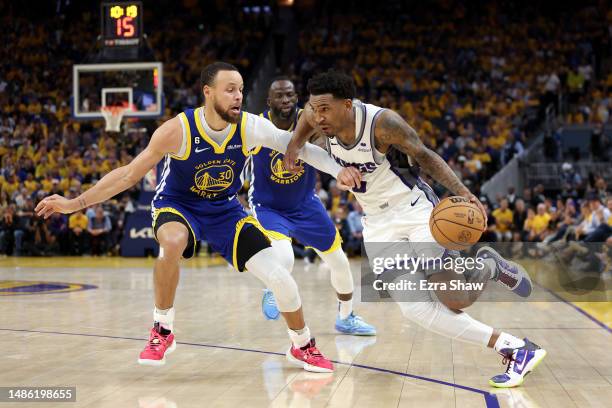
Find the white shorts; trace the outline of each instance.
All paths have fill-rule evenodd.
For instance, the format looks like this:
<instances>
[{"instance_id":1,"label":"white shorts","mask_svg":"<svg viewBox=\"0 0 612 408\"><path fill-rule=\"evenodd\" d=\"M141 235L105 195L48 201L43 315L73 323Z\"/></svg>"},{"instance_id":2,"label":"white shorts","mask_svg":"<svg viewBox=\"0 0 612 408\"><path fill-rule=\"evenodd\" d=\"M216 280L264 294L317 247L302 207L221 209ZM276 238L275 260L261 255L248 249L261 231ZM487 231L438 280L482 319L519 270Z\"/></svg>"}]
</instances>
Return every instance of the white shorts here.
<instances>
[{"instance_id":1,"label":"white shorts","mask_svg":"<svg viewBox=\"0 0 612 408\"><path fill-rule=\"evenodd\" d=\"M361 219L364 227L363 234L366 250L371 247L377 248L381 245L371 246L367 243L381 243L410 242L414 252L412 256L424 256L432 258L443 256L445 249L436 242L431 233L429 226L429 220L434 204L421 188L415 186L412 191L398 202L384 210L373 215L366 215ZM390 250L394 245L388 245L386 249ZM376 255L368 253L368 256Z\"/></svg>"}]
</instances>

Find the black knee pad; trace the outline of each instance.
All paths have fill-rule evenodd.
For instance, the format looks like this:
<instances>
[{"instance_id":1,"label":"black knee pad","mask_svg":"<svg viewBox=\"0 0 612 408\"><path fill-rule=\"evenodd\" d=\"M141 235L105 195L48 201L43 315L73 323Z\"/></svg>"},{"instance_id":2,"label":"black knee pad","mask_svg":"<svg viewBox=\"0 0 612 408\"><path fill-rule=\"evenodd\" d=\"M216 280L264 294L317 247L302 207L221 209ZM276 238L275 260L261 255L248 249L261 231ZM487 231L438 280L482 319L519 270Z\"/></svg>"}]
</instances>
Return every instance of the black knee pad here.
<instances>
[{"instance_id":1,"label":"black knee pad","mask_svg":"<svg viewBox=\"0 0 612 408\"><path fill-rule=\"evenodd\" d=\"M236 252L237 267L240 272L244 271L246 262L257 253L266 248L271 247L270 241L266 235L259 229L251 224L246 224L239 233Z\"/></svg>"},{"instance_id":2,"label":"black knee pad","mask_svg":"<svg viewBox=\"0 0 612 408\"><path fill-rule=\"evenodd\" d=\"M195 245L194 238L189 225L182 217L176 214L169 212L161 212L157 217L155 223L154 234L157 239L157 230L164 224L170 222L178 222L186 226L188 231L188 241L187 246L183 253L183 258L188 259L194 256L194 251Z\"/></svg>"}]
</instances>

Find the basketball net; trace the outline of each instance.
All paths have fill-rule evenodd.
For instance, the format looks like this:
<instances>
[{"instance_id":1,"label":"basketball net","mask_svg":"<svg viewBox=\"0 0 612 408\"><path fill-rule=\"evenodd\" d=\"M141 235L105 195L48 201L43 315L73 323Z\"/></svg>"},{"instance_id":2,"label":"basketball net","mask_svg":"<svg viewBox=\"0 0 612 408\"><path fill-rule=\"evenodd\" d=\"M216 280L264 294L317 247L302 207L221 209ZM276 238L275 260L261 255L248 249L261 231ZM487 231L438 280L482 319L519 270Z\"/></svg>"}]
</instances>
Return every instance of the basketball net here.
<instances>
[{"instance_id":1,"label":"basketball net","mask_svg":"<svg viewBox=\"0 0 612 408\"><path fill-rule=\"evenodd\" d=\"M104 118L106 125L105 130L111 132L120 132L121 122L124 115L126 111L131 110L126 106L104 106L101 108L101 112Z\"/></svg>"}]
</instances>

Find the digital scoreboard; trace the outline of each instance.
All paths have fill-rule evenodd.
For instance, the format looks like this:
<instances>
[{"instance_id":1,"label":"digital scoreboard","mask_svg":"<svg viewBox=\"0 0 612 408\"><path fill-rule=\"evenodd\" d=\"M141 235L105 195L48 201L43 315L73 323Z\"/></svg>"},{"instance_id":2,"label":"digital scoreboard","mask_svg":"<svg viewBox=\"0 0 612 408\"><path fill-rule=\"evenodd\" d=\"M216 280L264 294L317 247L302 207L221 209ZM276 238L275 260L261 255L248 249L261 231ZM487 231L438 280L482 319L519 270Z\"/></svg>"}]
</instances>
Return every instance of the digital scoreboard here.
<instances>
[{"instance_id":1,"label":"digital scoreboard","mask_svg":"<svg viewBox=\"0 0 612 408\"><path fill-rule=\"evenodd\" d=\"M129 1L125 2L115 1L110 1L101 3L101 16L102 38L105 47L139 47L143 33L143 17L142 2L136 1Z\"/></svg>"}]
</instances>

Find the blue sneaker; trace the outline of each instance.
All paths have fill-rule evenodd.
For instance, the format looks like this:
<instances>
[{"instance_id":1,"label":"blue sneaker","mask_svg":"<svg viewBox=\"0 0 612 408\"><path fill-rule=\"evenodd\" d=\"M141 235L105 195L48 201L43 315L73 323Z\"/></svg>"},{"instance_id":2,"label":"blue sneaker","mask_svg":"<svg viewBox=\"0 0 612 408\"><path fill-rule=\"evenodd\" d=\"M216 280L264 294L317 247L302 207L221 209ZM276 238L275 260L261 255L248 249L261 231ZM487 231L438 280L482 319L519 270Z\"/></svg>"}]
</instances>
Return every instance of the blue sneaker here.
<instances>
[{"instance_id":1,"label":"blue sneaker","mask_svg":"<svg viewBox=\"0 0 612 408\"><path fill-rule=\"evenodd\" d=\"M372 336L376 335L376 329L371 325L367 323L360 317L351 312L351 314L345 319L341 319L339 315L336 320L335 327L336 330L342 333L347 334L363 336Z\"/></svg>"},{"instance_id":2,"label":"blue sneaker","mask_svg":"<svg viewBox=\"0 0 612 408\"><path fill-rule=\"evenodd\" d=\"M264 294L262 300L262 312L267 320L278 320L280 316L280 312L278 308L272 291L268 289L264 289Z\"/></svg>"},{"instance_id":3,"label":"blue sneaker","mask_svg":"<svg viewBox=\"0 0 612 408\"><path fill-rule=\"evenodd\" d=\"M495 275L492 279L502 286L518 295L522 297L529 297L532 291L532 283L528 274L522 266L514 262L506 260L496 251L492 247L484 246L479 249L476 254L476 258L491 259L495 260L496 268Z\"/></svg>"},{"instance_id":4,"label":"blue sneaker","mask_svg":"<svg viewBox=\"0 0 612 408\"><path fill-rule=\"evenodd\" d=\"M499 352L504 357L503 364L507 364L506 373L492 377L489 381L489 384L494 387L501 388L509 388L518 386L522 384L526 376L543 360L547 353L546 351L526 338L524 338L525 346L514 349L503 349Z\"/></svg>"}]
</instances>

